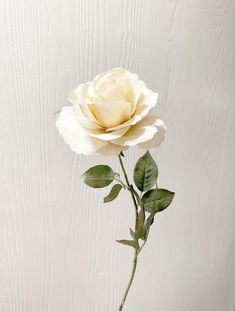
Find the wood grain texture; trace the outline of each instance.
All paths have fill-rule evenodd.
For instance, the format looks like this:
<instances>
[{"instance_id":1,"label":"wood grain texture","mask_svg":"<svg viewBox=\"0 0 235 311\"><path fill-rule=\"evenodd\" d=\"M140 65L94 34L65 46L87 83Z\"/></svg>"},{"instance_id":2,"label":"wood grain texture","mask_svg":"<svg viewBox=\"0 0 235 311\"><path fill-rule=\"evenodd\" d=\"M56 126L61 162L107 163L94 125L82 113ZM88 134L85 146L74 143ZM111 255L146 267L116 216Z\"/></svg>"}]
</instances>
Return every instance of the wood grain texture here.
<instances>
[{"instance_id":1,"label":"wood grain texture","mask_svg":"<svg viewBox=\"0 0 235 311\"><path fill-rule=\"evenodd\" d=\"M130 199L124 191L115 203L103 206L102 199L108 190L95 191L81 184L80 174L92 165L103 162L119 170L117 159L113 158L77 156L64 144L55 127L56 112L69 103L66 99L68 90L81 82L92 78L96 73L117 66L123 66L139 74L149 87L159 92L158 114L165 120L168 127L167 139L160 149L153 152L160 169L160 185L176 191L175 201L171 208L160 215L152 230L148 244L141 257L137 275L126 304L126 310L151 311L234 311L235 297L235 123L235 0L160 1L152 0L93 0L56 1L2 0L0 14L0 106L0 185L0 311L116 311L130 272L132 251L113 241L128 236L128 229L133 223L133 210ZM125 161L129 173L141 152L134 148L127 153Z\"/></svg>"}]
</instances>

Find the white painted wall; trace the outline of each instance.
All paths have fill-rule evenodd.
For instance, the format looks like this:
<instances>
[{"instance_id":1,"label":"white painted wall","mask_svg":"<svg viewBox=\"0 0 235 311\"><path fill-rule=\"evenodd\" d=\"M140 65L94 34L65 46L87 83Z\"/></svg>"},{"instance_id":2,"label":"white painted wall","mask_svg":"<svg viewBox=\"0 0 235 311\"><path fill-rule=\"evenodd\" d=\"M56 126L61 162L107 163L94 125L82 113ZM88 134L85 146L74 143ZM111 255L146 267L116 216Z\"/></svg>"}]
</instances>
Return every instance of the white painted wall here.
<instances>
[{"instance_id":1,"label":"white painted wall","mask_svg":"<svg viewBox=\"0 0 235 311\"><path fill-rule=\"evenodd\" d=\"M130 272L132 252L129 248L116 244L115 239L128 237L128 228L133 224L133 209L129 197L124 192L115 203L105 206L101 202L108 189L96 191L83 185L78 178L84 170L97 163L107 163L118 169L117 159L111 158L77 156L64 144L55 127L56 111L68 104L66 98L69 89L91 78L98 72L117 66L123 66L139 74L149 87L159 92L158 114L165 120L168 127L167 139L160 149L153 152L160 169L160 185L176 191L175 201L169 209L160 215L154 226L147 245L141 257L137 275L125 309L131 311L233 311L235 303L235 214L234 210L235 154L235 0L229 0L121 0L43 0L2 0L0 4L0 106L0 244L0 311L116 311ZM127 153L126 164L130 173L141 151L134 148Z\"/></svg>"}]
</instances>

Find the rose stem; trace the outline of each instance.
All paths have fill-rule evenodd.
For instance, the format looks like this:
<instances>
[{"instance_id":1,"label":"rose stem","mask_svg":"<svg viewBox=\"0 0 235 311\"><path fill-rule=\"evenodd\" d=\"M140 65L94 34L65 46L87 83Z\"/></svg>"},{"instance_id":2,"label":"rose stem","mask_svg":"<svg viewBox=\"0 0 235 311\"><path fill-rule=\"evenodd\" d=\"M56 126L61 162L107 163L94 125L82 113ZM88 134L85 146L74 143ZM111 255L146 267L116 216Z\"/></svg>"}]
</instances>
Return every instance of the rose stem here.
<instances>
[{"instance_id":1,"label":"rose stem","mask_svg":"<svg viewBox=\"0 0 235 311\"><path fill-rule=\"evenodd\" d=\"M118 309L118 311L120 311L122 310L126 300L128 294L134 278L136 270L137 264L138 255L138 251L135 249L134 253L133 264L131 275L126 289L120 305ZM138 212L138 205L137 205L135 197L131 189L131 186L125 169L124 166L121 155L119 155L119 160L124 176L128 187L131 193L132 198L135 208L135 212L136 220L137 222Z\"/></svg>"},{"instance_id":2,"label":"rose stem","mask_svg":"<svg viewBox=\"0 0 235 311\"><path fill-rule=\"evenodd\" d=\"M129 291L133 281L136 270L137 264L138 253L137 250L135 250L133 262L133 265L130 279L128 283L128 285L126 289L120 305L118 309L118 311L121 311L122 310L124 305Z\"/></svg>"},{"instance_id":3,"label":"rose stem","mask_svg":"<svg viewBox=\"0 0 235 311\"><path fill-rule=\"evenodd\" d=\"M133 202L135 207L136 218L137 220L138 214L138 206L136 202L135 197L131 189L131 187L126 171L124 167L124 166L121 155L119 153L119 156L118 156L121 167L126 181L126 183L131 194Z\"/></svg>"}]
</instances>

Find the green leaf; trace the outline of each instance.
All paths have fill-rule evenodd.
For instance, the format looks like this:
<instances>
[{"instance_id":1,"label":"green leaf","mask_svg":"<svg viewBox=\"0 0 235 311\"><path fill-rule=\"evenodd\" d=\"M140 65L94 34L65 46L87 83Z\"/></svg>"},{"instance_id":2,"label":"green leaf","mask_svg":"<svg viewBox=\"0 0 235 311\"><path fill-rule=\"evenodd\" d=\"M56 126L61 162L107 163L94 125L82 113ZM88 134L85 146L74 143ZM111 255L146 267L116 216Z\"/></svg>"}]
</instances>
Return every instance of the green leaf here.
<instances>
[{"instance_id":1,"label":"green leaf","mask_svg":"<svg viewBox=\"0 0 235 311\"><path fill-rule=\"evenodd\" d=\"M150 214L150 215L145 222L143 227L142 232L141 238L145 241L146 241L149 233L150 227L153 224L154 220L154 216L155 214L154 213Z\"/></svg>"},{"instance_id":2,"label":"green leaf","mask_svg":"<svg viewBox=\"0 0 235 311\"><path fill-rule=\"evenodd\" d=\"M82 176L84 183L93 188L102 188L108 186L114 179L115 174L112 169L109 166L105 165L97 165L87 170Z\"/></svg>"},{"instance_id":3,"label":"green leaf","mask_svg":"<svg viewBox=\"0 0 235 311\"><path fill-rule=\"evenodd\" d=\"M135 232L130 228L129 231L130 229L130 234L133 239L136 240Z\"/></svg>"},{"instance_id":4,"label":"green leaf","mask_svg":"<svg viewBox=\"0 0 235 311\"><path fill-rule=\"evenodd\" d=\"M125 245L130 246L136 249L137 251L139 248L139 244L137 240L116 240L117 242L122 244Z\"/></svg>"},{"instance_id":5,"label":"green leaf","mask_svg":"<svg viewBox=\"0 0 235 311\"><path fill-rule=\"evenodd\" d=\"M114 200L118 195L123 187L122 185L118 184L117 184L113 186L110 192L104 199L104 203L110 202Z\"/></svg>"},{"instance_id":6,"label":"green leaf","mask_svg":"<svg viewBox=\"0 0 235 311\"><path fill-rule=\"evenodd\" d=\"M158 175L158 169L156 164L149 152L148 150L142 157L140 157L135 166L134 171L134 181L136 185L139 190L145 192L151 189L156 182Z\"/></svg>"},{"instance_id":7,"label":"green leaf","mask_svg":"<svg viewBox=\"0 0 235 311\"><path fill-rule=\"evenodd\" d=\"M174 193L165 189L152 189L145 193L142 199L144 206L145 211L146 211L150 213L156 213L161 211L168 207L172 201L174 197Z\"/></svg>"},{"instance_id":8,"label":"green leaf","mask_svg":"<svg viewBox=\"0 0 235 311\"><path fill-rule=\"evenodd\" d=\"M142 233L142 231L145 219L145 213L143 208L142 207L138 215L136 223L135 231L135 235L137 239L141 237Z\"/></svg>"}]
</instances>

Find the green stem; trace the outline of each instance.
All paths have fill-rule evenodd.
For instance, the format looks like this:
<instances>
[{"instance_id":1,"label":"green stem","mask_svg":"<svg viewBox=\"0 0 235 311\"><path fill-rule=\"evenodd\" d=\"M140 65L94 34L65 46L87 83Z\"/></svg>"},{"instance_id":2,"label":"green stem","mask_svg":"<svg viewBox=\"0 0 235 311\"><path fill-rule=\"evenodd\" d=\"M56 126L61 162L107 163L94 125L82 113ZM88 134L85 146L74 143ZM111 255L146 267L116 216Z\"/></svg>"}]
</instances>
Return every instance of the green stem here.
<instances>
[{"instance_id":1,"label":"green stem","mask_svg":"<svg viewBox=\"0 0 235 311\"><path fill-rule=\"evenodd\" d=\"M118 309L118 311L121 311L123 308L128 294L134 278L136 270L137 265L138 251L139 250L135 250L134 255L133 261L133 265L131 275L126 289L120 305ZM130 183L124 166L121 155L119 155L119 160L125 179L126 183L131 194L132 199L135 207L135 222L137 222L138 214L138 204L136 201L135 195L133 192L134 190Z\"/></svg>"},{"instance_id":2,"label":"green stem","mask_svg":"<svg viewBox=\"0 0 235 311\"><path fill-rule=\"evenodd\" d=\"M130 182L129 181L124 165L122 159L121 155L119 153L119 156L118 156L121 167L126 181L127 186L130 191L132 198L135 208L135 212L136 218L137 220L138 214L138 206L136 201L135 196L132 191Z\"/></svg>"},{"instance_id":3,"label":"green stem","mask_svg":"<svg viewBox=\"0 0 235 311\"><path fill-rule=\"evenodd\" d=\"M135 250L133 262L133 265L131 275L129 280L128 285L126 289L120 305L118 309L118 311L121 311L122 310L126 300L128 294L133 281L136 270L137 264L138 254L137 250Z\"/></svg>"}]
</instances>

